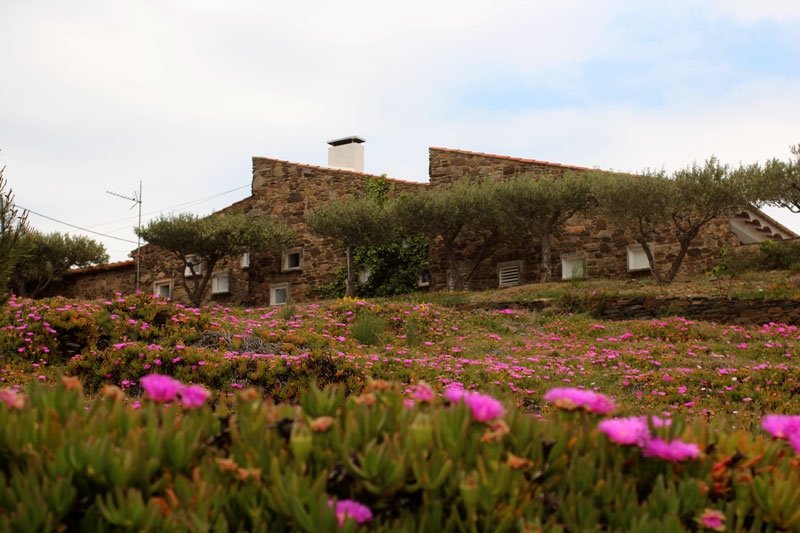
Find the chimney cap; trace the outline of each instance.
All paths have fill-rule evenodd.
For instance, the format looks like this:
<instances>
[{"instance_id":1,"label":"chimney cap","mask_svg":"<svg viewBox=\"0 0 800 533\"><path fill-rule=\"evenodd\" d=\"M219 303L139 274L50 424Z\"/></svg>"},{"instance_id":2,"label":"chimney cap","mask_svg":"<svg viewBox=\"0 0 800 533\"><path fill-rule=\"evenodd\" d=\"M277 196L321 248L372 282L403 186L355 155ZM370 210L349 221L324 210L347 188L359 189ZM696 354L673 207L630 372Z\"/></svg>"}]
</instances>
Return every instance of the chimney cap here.
<instances>
[{"instance_id":1,"label":"chimney cap","mask_svg":"<svg viewBox=\"0 0 800 533\"><path fill-rule=\"evenodd\" d=\"M354 143L362 143L366 142L365 139L358 136L350 136L342 138L331 140L327 142L332 146L339 146Z\"/></svg>"}]
</instances>

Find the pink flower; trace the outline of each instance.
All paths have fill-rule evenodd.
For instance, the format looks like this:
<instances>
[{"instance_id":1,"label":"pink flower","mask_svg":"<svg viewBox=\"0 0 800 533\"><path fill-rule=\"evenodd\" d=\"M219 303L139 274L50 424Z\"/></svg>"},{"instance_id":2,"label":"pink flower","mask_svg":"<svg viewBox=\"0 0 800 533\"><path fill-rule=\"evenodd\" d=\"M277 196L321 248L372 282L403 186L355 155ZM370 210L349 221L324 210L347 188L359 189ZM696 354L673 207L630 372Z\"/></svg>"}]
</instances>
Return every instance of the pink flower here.
<instances>
[{"instance_id":1,"label":"pink flower","mask_svg":"<svg viewBox=\"0 0 800 533\"><path fill-rule=\"evenodd\" d=\"M0 402L3 402L7 405L9 410L14 409L19 409L23 408L25 404L25 400L24 396L13 390L8 388L0 389Z\"/></svg>"},{"instance_id":2,"label":"pink flower","mask_svg":"<svg viewBox=\"0 0 800 533\"><path fill-rule=\"evenodd\" d=\"M451 386L446 389L444 396L447 400L455 403L459 402L463 397L469 393L462 388L457 386Z\"/></svg>"},{"instance_id":3,"label":"pink flower","mask_svg":"<svg viewBox=\"0 0 800 533\"><path fill-rule=\"evenodd\" d=\"M613 411L615 407L611 399L604 395L587 390L572 388L553 388L544 394L544 399L553 402L557 408L569 410L582 409L588 412L602 414L607 414Z\"/></svg>"},{"instance_id":4,"label":"pink flower","mask_svg":"<svg viewBox=\"0 0 800 533\"><path fill-rule=\"evenodd\" d=\"M650 436L649 428L646 417L629 417L625 418L606 419L598 423L598 429L607 435L609 439L613 442L624 445L637 445L642 446Z\"/></svg>"},{"instance_id":5,"label":"pink flower","mask_svg":"<svg viewBox=\"0 0 800 533\"><path fill-rule=\"evenodd\" d=\"M210 392L203 387L198 385L193 385L182 388L180 392L182 400L182 404L184 407L191 408L201 407L205 403L206 399L210 396Z\"/></svg>"},{"instance_id":6,"label":"pink flower","mask_svg":"<svg viewBox=\"0 0 800 533\"><path fill-rule=\"evenodd\" d=\"M464 401L470 408L476 421L484 422L501 417L505 414L505 410L501 402L491 396L475 393L464 395Z\"/></svg>"},{"instance_id":7,"label":"pink flower","mask_svg":"<svg viewBox=\"0 0 800 533\"><path fill-rule=\"evenodd\" d=\"M432 402L435 396L433 391L427 384L423 383L418 383L415 388L413 395L414 399L424 402Z\"/></svg>"},{"instance_id":8,"label":"pink flower","mask_svg":"<svg viewBox=\"0 0 800 533\"><path fill-rule=\"evenodd\" d=\"M694 458L698 456L700 452L698 446L693 443L688 443L678 440L667 442L659 438L653 438L646 441L643 447L643 455L646 457L656 457L670 461L676 462L688 458Z\"/></svg>"},{"instance_id":9,"label":"pink flower","mask_svg":"<svg viewBox=\"0 0 800 533\"><path fill-rule=\"evenodd\" d=\"M169 402L174 400L183 386L181 382L169 376L157 374L150 374L140 379L140 382L148 397L157 402Z\"/></svg>"},{"instance_id":10,"label":"pink flower","mask_svg":"<svg viewBox=\"0 0 800 533\"><path fill-rule=\"evenodd\" d=\"M774 438L787 438L791 435L798 432L800 428L800 416L794 415L782 415L773 414L764 416L762 420L762 428L771 434Z\"/></svg>"},{"instance_id":11,"label":"pink flower","mask_svg":"<svg viewBox=\"0 0 800 533\"><path fill-rule=\"evenodd\" d=\"M370 509L366 506L358 502L351 500L341 500L336 502L335 507L335 513L339 523L340 527L344 525L346 519L349 517L353 518L357 524L372 520L373 516ZM328 505L333 508L333 500L328 500Z\"/></svg>"},{"instance_id":12,"label":"pink flower","mask_svg":"<svg viewBox=\"0 0 800 533\"><path fill-rule=\"evenodd\" d=\"M724 525L725 515L722 511L713 509L706 508L700 517L696 519L699 524L705 528L717 531L725 531L725 523Z\"/></svg>"}]
</instances>

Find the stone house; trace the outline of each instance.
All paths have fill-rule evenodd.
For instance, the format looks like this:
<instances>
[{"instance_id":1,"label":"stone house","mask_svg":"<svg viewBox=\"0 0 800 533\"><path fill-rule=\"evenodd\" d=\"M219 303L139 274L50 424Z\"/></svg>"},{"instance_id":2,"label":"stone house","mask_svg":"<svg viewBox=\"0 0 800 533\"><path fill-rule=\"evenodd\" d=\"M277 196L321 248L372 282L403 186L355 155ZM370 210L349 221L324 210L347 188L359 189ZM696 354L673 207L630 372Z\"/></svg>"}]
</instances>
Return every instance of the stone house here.
<instances>
[{"instance_id":1,"label":"stone house","mask_svg":"<svg viewBox=\"0 0 800 533\"><path fill-rule=\"evenodd\" d=\"M296 242L280 254L246 254L217 265L204 301L230 305L265 306L309 299L311 290L331 281L335 272L344 265L344 255L331 240L313 236L304 224L305 213L333 200L353 194L364 194L369 180L381 177L363 173L364 138L349 137L330 141L328 168L254 156L251 195L220 212L244 212L253 216L268 215L290 226L295 232ZM647 274L647 261L641 248L601 218L579 215L568 220L553 242L554 276L568 279L576 276L603 277L625 277ZM560 175L568 171L588 171L584 168L540 161L442 148L429 148L429 184L388 178L392 195L424 188L444 186L469 176L485 179L506 179L520 174ZM681 271L687 273L705 272L719 260L721 249L769 239L797 238L795 234L755 208L712 223L695 240ZM537 243L502 242L493 255L482 262L470 283L470 289L485 289L539 281ZM112 297L116 291L125 294L133 292L136 286L135 260L69 272L61 283L54 286L52 293L87 299ZM141 247L139 283L142 291L149 291L182 302L188 301L181 285L181 264L171 253L152 245ZM433 241L429 253L429 278L423 283L433 290L446 290L448 286L448 263L440 243ZM652 245L657 259L669 259L678 245L665 235ZM469 254L469 244L463 252Z\"/></svg>"}]
</instances>

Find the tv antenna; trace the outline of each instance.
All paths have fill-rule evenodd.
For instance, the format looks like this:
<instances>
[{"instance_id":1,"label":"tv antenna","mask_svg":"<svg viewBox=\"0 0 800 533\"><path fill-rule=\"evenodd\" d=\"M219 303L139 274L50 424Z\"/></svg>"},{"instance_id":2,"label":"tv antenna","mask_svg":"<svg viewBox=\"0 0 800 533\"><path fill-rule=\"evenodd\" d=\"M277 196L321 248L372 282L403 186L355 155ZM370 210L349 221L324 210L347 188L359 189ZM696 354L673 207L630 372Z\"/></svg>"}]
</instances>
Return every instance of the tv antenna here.
<instances>
[{"instance_id":1,"label":"tv antenna","mask_svg":"<svg viewBox=\"0 0 800 533\"><path fill-rule=\"evenodd\" d=\"M137 229L141 230L142 204L142 182L140 179L138 194L135 190L130 197L125 195L106 190L106 193L134 202L134 204L131 209L138 204L138 224ZM137 230L137 243L136 266L136 291L140 291L140 275L141 253L141 237L139 236Z\"/></svg>"}]
</instances>

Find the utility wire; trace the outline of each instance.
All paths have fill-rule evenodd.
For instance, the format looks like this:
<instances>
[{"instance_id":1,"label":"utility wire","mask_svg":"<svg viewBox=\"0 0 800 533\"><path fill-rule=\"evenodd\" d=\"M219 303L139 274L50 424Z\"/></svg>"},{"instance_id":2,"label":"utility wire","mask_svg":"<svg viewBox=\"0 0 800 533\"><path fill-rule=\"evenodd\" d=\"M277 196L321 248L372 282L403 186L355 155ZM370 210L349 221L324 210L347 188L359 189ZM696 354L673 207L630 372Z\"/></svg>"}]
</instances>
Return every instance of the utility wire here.
<instances>
[{"instance_id":1,"label":"utility wire","mask_svg":"<svg viewBox=\"0 0 800 533\"><path fill-rule=\"evenodd\" d=\"M159 209L144 213L143 216L147 216L166 211L174 212L176 209L181 207L185 208L231 193L251 186L251 184L245 185L206 197ZM135 216L131 216L91 226L96 228L107 225L134 219L137 217ZM111 230L115 232L119 230Z\"/></svg>"},{"instance_id":2,"label":"utility wire","mask_svg":"<svg viewBox=\"0 0 800 533\"><path fill-rule=\"evenodd\" d=\"M79 230L97 235L108 238L131 243L133 244L137 244L137 241L132 240L118 237L98 232L77 226L51 217L42 214L27 208L18 204L14 204L19 208L30 213L49 220L74 228Z\"/></svg>"},{"instance_id":3,"label":"utility wire","mask_svg":"<svg viewBox=\"0 0 800 533\"><path fill-rule=\"evenodd\" d=\"M138 244L137 242L129 239L122 238L81 227L53 218L24 207L18 204L14 204L19 208L30 213L49 220L86 232L104 237L134 244ZM179 207L187 207L201 203L218 197L251 186L248 184L203 198L186 202L162 209L146 213L146 215L162 212L168 210L172 212ZM96 225L95 227L106 225L116 222L120 222L134 217L128 217L128 218ZM125 228L120 228L112 231L118 231Z\"/></svg>"}]
</instances>

